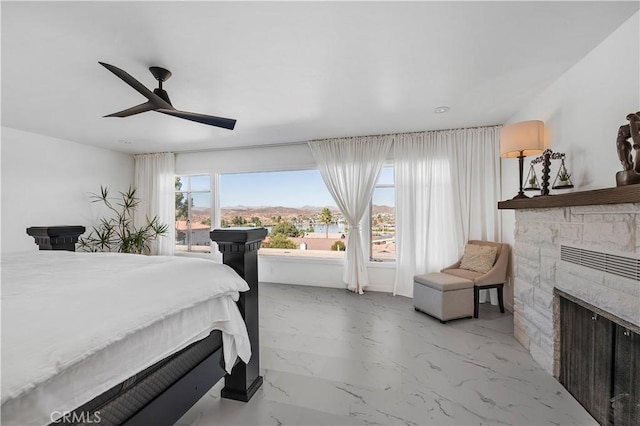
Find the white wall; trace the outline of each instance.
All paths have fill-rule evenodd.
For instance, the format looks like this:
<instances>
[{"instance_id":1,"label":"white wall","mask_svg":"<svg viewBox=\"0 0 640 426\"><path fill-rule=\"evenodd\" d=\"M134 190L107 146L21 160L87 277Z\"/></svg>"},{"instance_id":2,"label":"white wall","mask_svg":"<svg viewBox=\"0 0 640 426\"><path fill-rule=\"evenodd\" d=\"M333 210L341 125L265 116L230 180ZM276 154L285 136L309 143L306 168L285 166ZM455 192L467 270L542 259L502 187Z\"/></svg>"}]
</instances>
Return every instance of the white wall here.
<instances>
[{"instance_id":1,"label":"white wall","mask_svg":"<svg viewBox=\"0 0 640 426\"><path fill-rule=\"evenodd\" d=\"M133 181L134 162L131 155L88 146L68 141L22 131L2 126L1 151L2 201L1 231L2 251L38 250L34 240L26 234L26 228L33 226L62 225L82 225L88 227L95 223L100 211L96 206L90 204L89 192L99 192L100 185L106 185L114 191L126 190Z\"/></svg>"},{"instance_id":2,"label":"white wall","mask_svg":"<svg viewBox=\"0 0 640 426\"><path fill-rule=\"evenodd\" d=\"M237 173L257 171L269 171L315 169L316 165L309 148L307 144L290 144L270 147L227 150L217 150L176 154L176 174L215 173Z\"/></svg>"},{"instance_id":3,"label":"white wall","mask_svg":"<svg viewBox=\"0 0 640 426\"><path fill-rule=\"evenodd\" d=\"M271 147L184 153L176 153L176 174L219 173L315 169L317 167L310 150L307 144L292 144ZM342 281L342 262L338 260L317 258L309 259L271 256L260 256L259 261L259 281L268 282L338 288L347 288ZM392 292L395 275L395 264L371 262L368 267L371 285L367 290Z\"/></svg>"},{"instance_id":4,"label":"white wall","mask_svg":"<svg viewBox=\"0 0 640 426\"><path fill-rule=\"evenodd\" d=\"M566 164L575 187L573 191L615 187L615 174L622 169L617 156L616 139L618 128L628 122L625 118L628 113L640 111L640 11L636 13L559 79L537 96L525 107L509 119L505 124L536 119L545 121L548 147L557 152L563 152L567 155ZM518 191L518 161L514 159L502 159L502 199L512 198ZM504 210L502 214L503 241L514 244L515 215L513 211ZM505 293L507 304L512 304L513 298L511 287ZM553 161L551 176L552 183L560 161ZM530 162L533 158L526 158L525 163L525 178Z\"/></svg>"},{"instance_id":5,"label":"white wall","mask_svg":"<svg viewBox=\"0 0 640 426\"><path fill-rule=\"evenodd\" d=\"M312 259L305 259L289 257L259 256L259 277L260 281L277 283L290 284L335 288L346 288L346 284L342 283L343 264L342 260L316 258ZM395 275L395 263L383 263L369 262L367 268L370 284L364 291L371 291L392 292Z\"/></svg>"}]
</instances>

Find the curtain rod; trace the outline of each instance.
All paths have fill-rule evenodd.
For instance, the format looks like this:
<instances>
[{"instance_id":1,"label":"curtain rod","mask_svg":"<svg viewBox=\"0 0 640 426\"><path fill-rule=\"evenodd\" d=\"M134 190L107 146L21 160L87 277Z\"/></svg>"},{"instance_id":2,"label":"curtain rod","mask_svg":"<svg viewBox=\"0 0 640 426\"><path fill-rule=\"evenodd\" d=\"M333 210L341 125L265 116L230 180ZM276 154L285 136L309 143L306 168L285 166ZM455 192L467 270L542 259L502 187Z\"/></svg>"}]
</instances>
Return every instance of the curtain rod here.
<instances>
[{"instance_id":1,"label":"curtain rod","mask_svg":"<svg viewBox=\"0 0 640 426\"><path fill-rule=\"evenodd\" d=\"M353 136L329 138L317 139L306 141L284 142L258 145L241 146L216 148L206 148L193 150L177 151L173 151L177 154L199 153L204 152L226 151L261 148L268 148L288 146L306 145L310 142L320 141L332 139L353 139L367 137L397 136L408 135L417 135L417 134L433 132L433 133L480 129L496 127L501 127L502 123L497 125L477 126L461 128L444 129L436 130L428 130L412 132L407 132L383 134L358 136Z\"/></svg>"},{"instance_id":2,"label":"curtain rod","mask_svg":"<svg viewBox=\"0 0 640 426\"><path fill-rule=\"evenodd\" d=\"M307 144L307 141L297 141L293 142L286 142L266 144L259 145L237 146L226 147L216 148L207 148L191 150L179 151L175 151L176 154L189 153L214 152L212 151L227 151L248 149L277 147L286 146L302 145Z\"/></svg>"},{"instance_id":3,"label":"curtain rod","mask_svg":"<svg viewBox=\"0 0 640 426\"><path fill-rule=\"evenodd\" d=\"M434 130L427 130L411 132L392 133L384 134L371 135L342 137L328 138L316 139L308 141L309 142L323 141L327 140L336 139L354 139L368 137L400 136L411 135L415 135L427 133L434 133L469 130L482 129L486 129L496 127L500 127L503 125L499 124L497 125L477 126L461 128L457 128Z\"/></svg>"}]
</instances>

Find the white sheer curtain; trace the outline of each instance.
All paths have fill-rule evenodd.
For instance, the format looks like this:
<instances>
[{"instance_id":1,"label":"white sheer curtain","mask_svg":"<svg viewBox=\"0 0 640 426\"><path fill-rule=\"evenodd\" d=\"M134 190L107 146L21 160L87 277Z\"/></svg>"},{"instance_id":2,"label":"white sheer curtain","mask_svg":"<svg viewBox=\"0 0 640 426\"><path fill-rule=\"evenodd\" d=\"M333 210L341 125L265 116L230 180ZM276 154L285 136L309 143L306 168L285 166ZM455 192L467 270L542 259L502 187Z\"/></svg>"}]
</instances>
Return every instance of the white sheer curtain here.
<instances>
[{"instance_id":1,"label":"white sheer curtain","mask_svg":"<svg viewBox=\"0 0 640 426\"><path fill-rule=\"evenodd\" d=\"M173 153L153 153L155 154L134 155L135 168L134 185L137 189L137 197L141 200L134 218L135 225L139 226L149 218L158 217L160 222L168 225L168 233L152 242L150 254L155 255L173 255L175 250L175 158Z\"/></svg>"},{"instance_id":2,"label":"white sheer curtain","mask_svg":"<svg viewBox=\"0 0 640 426\"><path fill-rule=\"evenodd\" d=\"M396 197L396 276L393 293L413 297L413 275L421 273L437 271L458 259L468 239L500 240L500 223L497 208L499 197L499 126L482 128L451 130L398 135L394 142L394 165Z\"/></svg>"},{"instance_id":3,"label":"white sheer curtain","mask_svg":"<svg viewBox=\"0 0 640 426\"><path fill-rule=\"evenodd\" d=\"M501 240L501 227L497 203L500 199L500 169L499 144L500 126L456 130L440 135L449 141L457 173L452 173L452 182L454 189L454 206L462 233L463 243L471 239L491 240L496 241Z\"/></svg>"},{"instance_id":4,"label":"white sheer curtain","mask_svg":"<svg viewBox=\"0 0 640 426\"><path fill-rule=\"evenodd\" d=\"M325 184L349 224L349 231L343 276L343 280L351 291L363 294L363 288L369 284L360 226L363 217L370 203L371 197L381 169L392 143L392 138L385 136L372 136L366 137L317 141L308 142Z\"/></svg>"}]
</instances>

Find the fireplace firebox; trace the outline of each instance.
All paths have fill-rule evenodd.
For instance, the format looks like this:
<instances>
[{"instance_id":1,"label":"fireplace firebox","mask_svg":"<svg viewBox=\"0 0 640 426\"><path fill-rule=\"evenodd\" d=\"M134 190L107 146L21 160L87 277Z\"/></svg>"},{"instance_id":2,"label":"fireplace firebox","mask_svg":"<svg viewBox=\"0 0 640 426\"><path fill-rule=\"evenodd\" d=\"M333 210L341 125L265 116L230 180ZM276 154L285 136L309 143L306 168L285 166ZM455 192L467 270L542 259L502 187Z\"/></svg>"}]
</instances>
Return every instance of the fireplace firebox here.
<instances>
[{"instance_id":1,"label":"fireplace firebox","mask_svg":"<svg viewBox=\"0 0 640 426\"><path fill-rule=\"evenodd\" d=\"M640 335L637 327L572 296L556 289L560 305L560 361L559 380L565 387L601 425L640 425Z\"/></svg>"}]
</instances>

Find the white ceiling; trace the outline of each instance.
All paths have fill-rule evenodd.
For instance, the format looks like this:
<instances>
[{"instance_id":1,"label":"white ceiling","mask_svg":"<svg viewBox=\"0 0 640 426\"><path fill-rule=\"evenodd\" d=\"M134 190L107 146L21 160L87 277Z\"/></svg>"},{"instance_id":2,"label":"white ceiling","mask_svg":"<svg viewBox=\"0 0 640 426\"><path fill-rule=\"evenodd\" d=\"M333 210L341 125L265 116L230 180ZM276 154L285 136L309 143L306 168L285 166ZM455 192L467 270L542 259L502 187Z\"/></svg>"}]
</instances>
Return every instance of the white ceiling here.
<instances>
[{"instance_id":1,"label":"white ceiling","mask_svg":"<svg viewBox=\"0 0 640 426\"><path fill-rule=\"evenodd\" d=\"M183 151L293 142L322 138L456 128L503 123L534 95L555 80L639 9L639 2L151 2L1 2L2 28L2 125L31 132L127 152ZM170 69L174 76L163 85L177 109L238 119L236 129L229 131L152 112L125 118L101 118L105 115L142 103L145 99L97 62L107 62L123 69L153 90L157 84L147 68L154 65ZM433 109L444 104L452 108L447 114L434 114Z\"/></svg>"}]
</instances>

